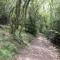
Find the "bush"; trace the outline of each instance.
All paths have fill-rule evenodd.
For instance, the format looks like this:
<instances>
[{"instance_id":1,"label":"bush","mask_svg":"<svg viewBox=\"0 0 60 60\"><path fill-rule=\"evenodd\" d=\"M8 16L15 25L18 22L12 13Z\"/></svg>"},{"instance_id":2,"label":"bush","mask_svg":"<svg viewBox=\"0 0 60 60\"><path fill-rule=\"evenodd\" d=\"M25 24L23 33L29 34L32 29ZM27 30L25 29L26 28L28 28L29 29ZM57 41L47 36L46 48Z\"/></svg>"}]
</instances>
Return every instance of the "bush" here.
<instances>
[{"instance_id":1,"label":"bush","mask_svg":"<svg viewBox=\"0 0 60 60\"><path fill-rule=\"evenodd\" d=\"M25 32L27 32L35 36L37 32L36 28L36 24L34 18L33 19L30 15L28 23L29 24L25 24Z\"/></svg>"}]
</instances>

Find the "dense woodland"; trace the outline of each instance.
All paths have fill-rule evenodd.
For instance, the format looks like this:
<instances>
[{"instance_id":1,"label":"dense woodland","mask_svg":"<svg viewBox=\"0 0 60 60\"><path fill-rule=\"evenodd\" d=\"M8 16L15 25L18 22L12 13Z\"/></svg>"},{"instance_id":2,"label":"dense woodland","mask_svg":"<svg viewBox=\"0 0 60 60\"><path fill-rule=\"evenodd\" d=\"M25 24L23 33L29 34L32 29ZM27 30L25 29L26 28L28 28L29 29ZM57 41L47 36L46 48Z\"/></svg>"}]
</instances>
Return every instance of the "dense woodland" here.
<instances>
[{"instance_id":1,"label":"dense woodland","mask_svg":"<svg viewBox=\"0 0 60 60\"><path fill-rule=\"evenodd\" d=\"M0 0L0 60L8 60L8 57L11 57L13 54L18 53L17 51L22 48L26 45L27 45L28 42L32 42L30 41L39 33L40 33L44 34L47 39L49 39L55 44L60 47L60 0Z\"/></svg>"}]
</instances>

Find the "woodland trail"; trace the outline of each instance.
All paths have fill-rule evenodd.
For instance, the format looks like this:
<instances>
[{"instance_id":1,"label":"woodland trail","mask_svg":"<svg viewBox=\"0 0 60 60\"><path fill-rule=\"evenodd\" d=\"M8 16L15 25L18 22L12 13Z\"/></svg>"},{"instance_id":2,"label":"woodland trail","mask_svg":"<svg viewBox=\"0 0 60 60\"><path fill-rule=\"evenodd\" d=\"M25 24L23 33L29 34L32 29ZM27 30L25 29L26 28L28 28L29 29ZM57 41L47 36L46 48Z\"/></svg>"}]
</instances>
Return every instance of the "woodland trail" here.
<instances>
[{"instance_id":1,"label":"woodland trail","mask_svg":"<svg viewBox=\"0 0 60 60\"><path fill-rule=\"evenodd\" d=\"M42 35L38 35L37 38L35 38L29 45L28 43L28 47L27 45L24 49L21 50L20 54L19 54L13 59L16 60L59 60L57 50L54 46L53 48L53 44L49 41L43 36Z\"/></svg>"}]
</instances>

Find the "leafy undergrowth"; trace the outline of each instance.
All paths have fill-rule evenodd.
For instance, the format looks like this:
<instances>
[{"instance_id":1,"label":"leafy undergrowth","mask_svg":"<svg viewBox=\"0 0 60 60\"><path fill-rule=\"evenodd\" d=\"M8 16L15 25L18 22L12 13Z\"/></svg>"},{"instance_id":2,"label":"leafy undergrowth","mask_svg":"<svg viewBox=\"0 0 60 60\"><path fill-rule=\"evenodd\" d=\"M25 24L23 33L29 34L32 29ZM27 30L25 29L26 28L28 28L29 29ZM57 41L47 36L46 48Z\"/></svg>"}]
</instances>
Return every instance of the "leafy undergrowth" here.
<instances>
[{"instance_id":1,"label":"leafy undergrowth","mask_svg":"<svg viewBox=\"0 0 60 60\"><path fill-rule=\"evenodd\" d=\"M0 60L11 60L11 57L19 52L20 49L22 48L28 43L32 40L33 36L30 34L23 32L21 34L21 38L24 43L20 44L12 39L12 37L9 33L4 30L0 29ZM16 33L17 40L19 38L18 35L18 33Z\"/></svg>"}]
</instances>

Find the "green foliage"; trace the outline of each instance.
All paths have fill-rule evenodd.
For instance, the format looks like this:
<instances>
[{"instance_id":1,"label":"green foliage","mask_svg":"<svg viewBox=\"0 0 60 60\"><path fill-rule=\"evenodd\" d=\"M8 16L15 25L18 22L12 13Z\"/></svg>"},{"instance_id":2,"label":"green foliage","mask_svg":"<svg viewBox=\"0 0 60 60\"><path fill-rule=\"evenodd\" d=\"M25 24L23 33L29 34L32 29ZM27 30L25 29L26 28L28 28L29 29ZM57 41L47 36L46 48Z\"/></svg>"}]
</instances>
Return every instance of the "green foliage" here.
<instances>
[{"instance_id":1,"label":"green foliage","mask_svg":"<svg viewBox=\"0 0 60 60\"><path fill-rule=\"evenodd\" d=\"M29 15L29 19L28 24L25 25L25 32L29 33L33 35L36 35L37 31L36 30L36 26L35 19L30 16Z\"/></svg>"},{"instance_id":2,"label":"green foliage","mask_svg":"<svg viewBox=\"0 0 60 60\"><path fill-rule=\"evenodd\" d=\"M0 58L2 60L6 60L10 57L14 55L13 54L17 53L17 47L15 46L16 45L7 40L3 41L5 40L1 40L2 39L4 38L0 38Z\"/></svg>"},{"instance_id":3,"label":"green foliage","mask_svg":"<svg viewBox=\"0 0 60 60\"><path fill-rule=\"evenodd\" d=\"M0 56L1 60L3 60L3 56L5 60L6 60L6 58L11 56L15 53L17 52L18 48L19 48L23 47L31 41L33 37L32 35L34 35L34 36L38 33L42 33L49 38L55 38L54 41L56 38L56 41L60 42L60 1L58 0L0 0L0 22L2 23L1 21L3 20L4 23L6 23L6 21L4 17L7 17L9 22L8 26L7 24L8 28L2 28L4 27L3 25L1 26L0 27L1 30L0 31L1 32L0 35L0 45L2 48L0 50ZM8 36L8 39L5 39L6 37L4 33L5 33L4 31L10 32L11 34L10 33L11 37L9 38ZM21 46L17 48L16 46L18 45ZM13 42L12 44L11 40L13 41ZM9 39L11 39L10 42ZM12 36L12 39L11 38Z\"/></svg>"},{"instance_id":4,"label":"green foliage","mask_svg":"<svg viewBox=\"0 0 60 60\"><path fill-rule=\"evenodd\" d=\"M5 28L3 30L0 28L0 60L8 60L11 59L11 58L14 54L16 54L21 51L20 50L22 48L25 47L28 43L31 42L32 39L33 39L33 35L30 34L25 32L21 32L21 36L19 37L19 31L16 32L16 36L15 37L17 39L16 41L12 39L12 36L10 36L10 34L8 34L8 36L5 35L4 34L7 34L8 32L5 31ZM10 36L10 37L9 36ZM18 41L18 42L17 42Z\"/></svg>"},{"instance_id":5,"label":"green foliage","mask_svg":"<svg viewBox=\"0 0 60 60\"><path fill-rule=\"evenodd\" d=\"M5 1L4 0L0 0L0 18L2 15L3 14L5 13Z\"/></svg>"}]
</instances>

